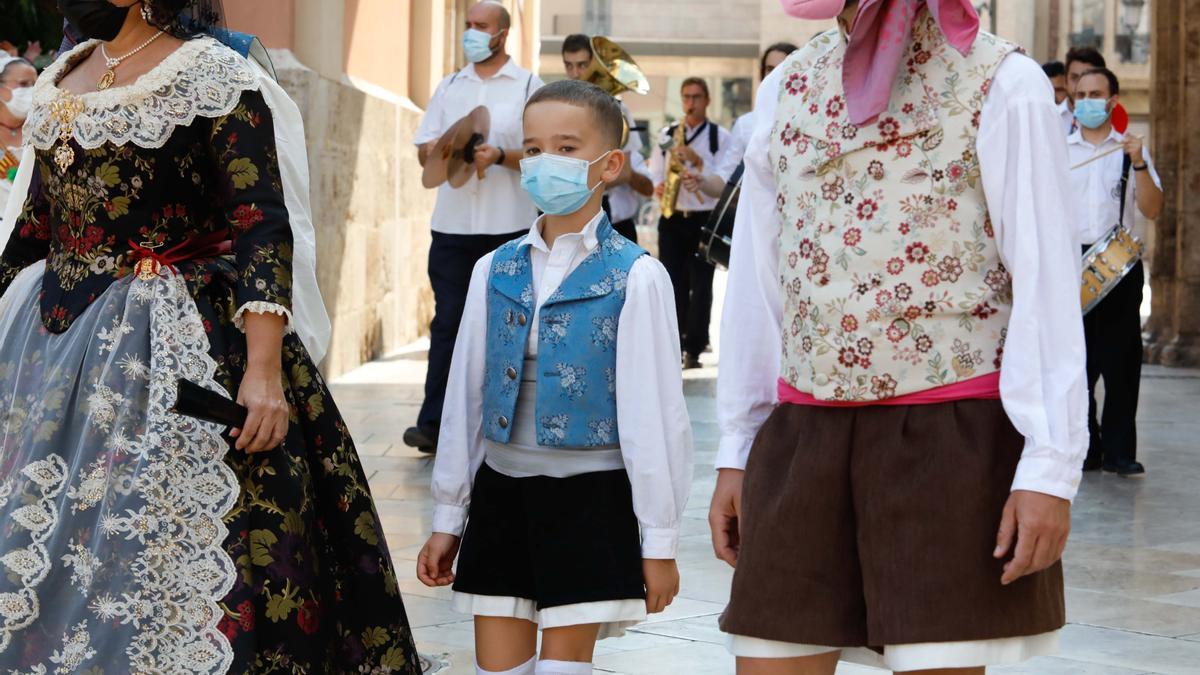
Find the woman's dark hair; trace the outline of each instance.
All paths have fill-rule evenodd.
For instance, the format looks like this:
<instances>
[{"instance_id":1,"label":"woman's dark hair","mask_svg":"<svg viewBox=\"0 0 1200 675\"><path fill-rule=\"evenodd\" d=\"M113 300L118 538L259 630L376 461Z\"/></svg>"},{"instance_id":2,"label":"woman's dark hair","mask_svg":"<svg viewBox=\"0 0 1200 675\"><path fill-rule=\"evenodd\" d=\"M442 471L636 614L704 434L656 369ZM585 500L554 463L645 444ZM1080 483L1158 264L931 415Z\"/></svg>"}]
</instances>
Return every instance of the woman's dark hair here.
<instances>
[{"instance_id":1,"label":"woman's dark hair","mask_svg":"<svg viewBox=\"0 0 1200 675\"><path fill-rule=\"evenodd\" d=\"M180 39L187 39L206 34L212 28L224 27L224 14L220 0L142 0L142 3L148 10L150 24Z\"/></svg>"},{"instance_id":2,"label":"woman's dark hair","mask_svg":"<svg viewBox=\"0 0 1200 675\"><path fill-rule=\"evenodd\" d=\"M779 52L784 54L785 56L790 54L798 49L796 45L786 42L777 42L767 47L763 52L760 59L760 79L765 79L766 75L766 64L768 55L773 52Z\"/></svg>"}]
</instances>

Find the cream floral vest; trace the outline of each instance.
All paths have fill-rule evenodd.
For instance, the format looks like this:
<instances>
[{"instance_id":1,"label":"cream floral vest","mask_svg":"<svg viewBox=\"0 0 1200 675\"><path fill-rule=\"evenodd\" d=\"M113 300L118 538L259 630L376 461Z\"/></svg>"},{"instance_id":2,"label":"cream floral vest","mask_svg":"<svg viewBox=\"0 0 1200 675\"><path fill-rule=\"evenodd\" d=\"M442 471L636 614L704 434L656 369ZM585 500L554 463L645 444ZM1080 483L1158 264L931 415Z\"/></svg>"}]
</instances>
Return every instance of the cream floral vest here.
<instances>
[{"instance_id":1,"label":"cream floral vest","mask_svg":"<svg viewBox=\"0 0 1200 675\"><path fill-rule=\"evenodd\" d=\"M981 110L995 69L1017 47L988 34L981 34L966 59L948 45L926 10L917 19L906 60L892 92L890 109L862 128L850 123L841 83L845 40L836 30L820 35L787 60L769 155L775 170L780 231L780 281L784 290L782 376L786 383L821 400L872 402L950 384L998 371L1011 307L1011 279L1000 260L988 214L975 147Z\"/></svg>"}]
</instances>

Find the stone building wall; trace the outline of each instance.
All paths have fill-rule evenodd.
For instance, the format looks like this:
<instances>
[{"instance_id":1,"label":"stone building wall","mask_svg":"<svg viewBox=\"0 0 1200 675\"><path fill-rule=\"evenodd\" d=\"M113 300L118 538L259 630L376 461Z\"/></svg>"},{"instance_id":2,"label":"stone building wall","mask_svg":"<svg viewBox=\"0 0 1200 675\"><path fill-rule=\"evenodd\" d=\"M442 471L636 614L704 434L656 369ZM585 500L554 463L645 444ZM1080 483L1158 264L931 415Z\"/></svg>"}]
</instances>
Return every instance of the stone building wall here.
<instances>
[{"instance_id":1,"label":"stone building wall","mask_svg":"<svg viewBox=\"0 0 1200 675\"><path fill-rule=\"evenodd\" d=\"M434 304L426 273L430 235L429 222L436 192L422 187L419 166L412 141L422 112L404 99L381 92L376 97L346 83L329 79L302 65L288 50L271 50L279 80L298 105L305 120L311 178L310 190L318 256L318 280L333 326L332 342L322 370L332 377L414 341L426 332Z\"/></svg>"}]
</instances>

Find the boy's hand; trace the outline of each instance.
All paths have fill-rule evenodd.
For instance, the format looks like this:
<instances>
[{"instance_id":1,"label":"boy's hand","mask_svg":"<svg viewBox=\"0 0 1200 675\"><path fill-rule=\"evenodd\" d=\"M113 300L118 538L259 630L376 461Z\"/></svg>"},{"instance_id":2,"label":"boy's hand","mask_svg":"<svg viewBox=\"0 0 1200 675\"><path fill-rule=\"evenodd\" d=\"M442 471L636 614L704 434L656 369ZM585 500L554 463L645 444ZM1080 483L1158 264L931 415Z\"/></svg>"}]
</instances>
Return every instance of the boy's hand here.
<instances>
[{"instance_id":1,"label":"boy's hand","mask_svg":"<svg viewBox=\"0 0 1200 675\"><path fill-rule=\"evenodd\" d=\"M433 533L420 552L417 563L417 575L419 580L426 585L432 587L446 586L453 583L455 577L452 569L453 563L458 551L460 541L459 537L443 533Z\"/></svg>"},{"instance_id":2,"label":"boy's hand","mask_svg":"<svg viewBox=\"0 0 1200 675\"><path fill-rule=\"evenodd\" d=\"M647 613L652 614L661 612L672 603L675 596L679 593L680 579L676 561L672 559L643 559L643 571L647 594Z\"/></svg>"}]
</instances>

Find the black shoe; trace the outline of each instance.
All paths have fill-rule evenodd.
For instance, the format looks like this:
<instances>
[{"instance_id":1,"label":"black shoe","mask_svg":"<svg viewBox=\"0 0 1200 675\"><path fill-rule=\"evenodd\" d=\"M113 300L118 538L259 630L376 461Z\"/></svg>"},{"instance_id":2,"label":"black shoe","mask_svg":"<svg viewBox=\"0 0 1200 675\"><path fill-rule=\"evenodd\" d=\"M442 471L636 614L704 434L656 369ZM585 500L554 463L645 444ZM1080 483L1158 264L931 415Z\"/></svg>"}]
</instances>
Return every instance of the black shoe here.
<instances>
[{"instance_id":1,"label":"black shoe","mask_svg":"<svg viewBox=\"0 0 1200 675\"><path fill-rule=\"evenodd\" d=\"M1105 464L1103 468L1105 472L1115 473L1120 476L1125 477L1139 476L1145 474L1145 470L1143 465L1137 461L1129 460L1131 461L1121 463Z\"/></svg>"},{"instance_id":2,"label":"black shoe","mask_svg":"<svg viewBox=\"0 0 1200 675\"><path fill-rule=\"evenodd\" d=\"M687 353L683 358L683 364L682 366L684 370L694 369L698 369L703 367L698 357Z\"/></svg>"},{"instance_id":3,"label":"black shoe","mask_svg":"<svg viewBox=\"0 0 1200 675\"><path fill-rule=\"evenodd\" d=\"M413 426L407 429L403 435L403 441L407 446L416 448L420 452L428 454L435 454L437 446L437 432Z\"/></svg>"},{"instance_id":4,"label":"black shoe","mask_svg":"<svg viewBox=\"0 0 1200 675\"><path fill-rule=\"evenodd\" d=\"M1102 460L1088 457L1083 464L1082 469L1085 472L1096 471L1102 469Z\"/></svg>"}]
</instances>

